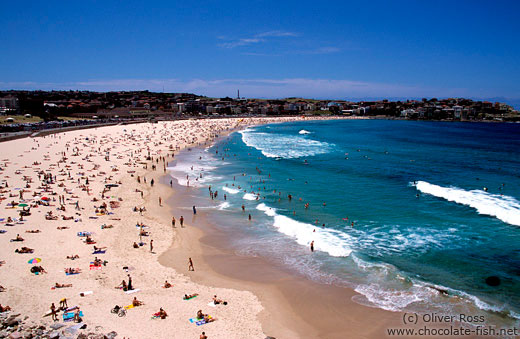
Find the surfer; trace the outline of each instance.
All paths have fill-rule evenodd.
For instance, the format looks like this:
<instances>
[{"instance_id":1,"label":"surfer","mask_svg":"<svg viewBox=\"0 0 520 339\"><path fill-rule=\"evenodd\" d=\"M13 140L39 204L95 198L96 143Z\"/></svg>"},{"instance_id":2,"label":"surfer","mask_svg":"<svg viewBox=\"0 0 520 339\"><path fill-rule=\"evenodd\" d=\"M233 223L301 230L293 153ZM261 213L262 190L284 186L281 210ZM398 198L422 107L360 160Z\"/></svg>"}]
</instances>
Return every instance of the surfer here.
<instances>
[{"instance_id":1,"label":"surfer","mask_svg":"<svg viewBox=\"0 0 520 339\"><path fill-rule=\"evenodd\" d=\"M312 252L314 252L314 241L315 240L311 241L310 246L311 253Z\"/></svg>"}]
</instances>

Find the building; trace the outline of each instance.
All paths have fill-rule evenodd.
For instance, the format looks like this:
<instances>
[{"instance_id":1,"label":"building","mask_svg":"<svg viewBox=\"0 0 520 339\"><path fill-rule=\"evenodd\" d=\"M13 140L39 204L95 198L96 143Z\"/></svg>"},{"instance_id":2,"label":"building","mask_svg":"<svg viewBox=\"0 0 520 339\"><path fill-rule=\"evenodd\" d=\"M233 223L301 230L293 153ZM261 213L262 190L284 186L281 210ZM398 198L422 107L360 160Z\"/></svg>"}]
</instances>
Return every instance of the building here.
<instances>
[{"instance_id":1,"label":"building","mask_svg":"<svg viewBox=\"0 0 520 339\"><path fill-rule=\"evenodd\" d=\"M0 114L5 114L12 113L18 111L19 107L18 102L18 98L14 96L8 96L4 97L0 97Z\"/></svg>"}]
</instances>

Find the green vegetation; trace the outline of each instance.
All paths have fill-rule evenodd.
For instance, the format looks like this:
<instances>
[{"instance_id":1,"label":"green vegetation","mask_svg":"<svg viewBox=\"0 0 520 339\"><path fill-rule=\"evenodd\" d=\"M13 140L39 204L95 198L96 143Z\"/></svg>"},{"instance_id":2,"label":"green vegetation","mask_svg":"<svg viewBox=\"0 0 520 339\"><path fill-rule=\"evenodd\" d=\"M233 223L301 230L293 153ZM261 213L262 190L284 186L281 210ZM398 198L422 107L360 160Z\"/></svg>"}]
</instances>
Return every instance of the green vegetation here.
<instances>
[{"instance_id":1,"label":"green vegetation","mask_svg":"<svg viewBox=\"0 0 520 339\"><path fill-rule=\"evenodd\" d=\"M0 116L0 125L16 124L27 123L34 123L43 121L40 117L36 116L32 116L29 118L27 118L23 115L8 115L4 116ZM7 119L8 118L12 118L15 120L10 122L6 121Z\"/></svg>"}]
</instances>

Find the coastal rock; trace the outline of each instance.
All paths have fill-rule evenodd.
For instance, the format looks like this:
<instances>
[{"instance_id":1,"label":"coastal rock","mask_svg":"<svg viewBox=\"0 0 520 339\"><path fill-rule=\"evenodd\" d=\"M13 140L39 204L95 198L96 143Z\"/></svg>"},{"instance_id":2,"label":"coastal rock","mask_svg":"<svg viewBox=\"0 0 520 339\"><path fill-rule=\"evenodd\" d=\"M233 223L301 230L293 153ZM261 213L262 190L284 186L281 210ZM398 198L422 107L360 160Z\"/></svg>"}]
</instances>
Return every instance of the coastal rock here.
<instances>
[{"instance_id":1,"label":"coastal rock","mask_svg":"<svg viewBox=\"0 0 520 339\"><path fill-rule=\"evenodd\" d=\"M60 333L58 331L54 331L50 333L49 336L50 339L58 339L60 337Z\"/></svg>"},{"instance_id":2,"label":"coastal rock","mask_svg":"<svg viewBox=\"0 0 520 339\"><path fill-rule=\"evenodd\" d=\"M61 328L65 326L65 324L61 323L54 323L50 325L50 328L56 330Z\"/></svg>"},{"instance_id":3,"label":"coastal rock","mask_svg":"<svg viewBox=\"0 0 520 339\"><path fill-rule=\"evenodd\" d=\"M117 332L113 331L109 333L105 336L109 339L113 339L117 336Z\"/></svg>"},{"instance_id":4,"label":"coastal rock","mask_svg":"<svg viewBox=\"0 0 520 339\"><path fill-rule=\"evenodd\" d=\"M19 324L19 320L15 318L8 318L7 320L3 322L3 325L7 327L13 327Z\"/></svg>"},{"instance_id":5,"label":"coastal rock","mask_svg":"<svg viewBox=\"0 0 520 339\"><path fill-rule=\"evenodd\" d=\"M11 339L18 339L22 338L22 333L20 332L14 332L10 334L8 338Z\"/></svg>"}]
</instances>

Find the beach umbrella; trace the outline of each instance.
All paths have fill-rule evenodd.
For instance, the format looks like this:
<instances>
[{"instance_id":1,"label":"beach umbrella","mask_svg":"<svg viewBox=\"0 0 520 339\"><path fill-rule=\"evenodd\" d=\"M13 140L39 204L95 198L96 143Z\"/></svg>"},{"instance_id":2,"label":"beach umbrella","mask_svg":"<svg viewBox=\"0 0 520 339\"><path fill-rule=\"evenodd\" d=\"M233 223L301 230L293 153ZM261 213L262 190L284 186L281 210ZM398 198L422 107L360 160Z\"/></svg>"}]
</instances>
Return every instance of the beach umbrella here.
<instances>
[{"instance_id":1,"label":"beach umbrella","mask_svg":"<svg viewBox=\"0 0 520 339\"><path fill-rule=\"evenodd\" d=\"M33 264L41 262L41 259L39 258L33 258L28 261L29 264Z\"/></svg>"},{"instance_id":2,"label":"beach umbrella","mask_svg":"<svg viewBox=\"0 0 520 339\"><path fill-rule=\"evenodd\" d=\"M17 205L20 207L27 207L28 205L24 203L21 203Z\"/></svg>"}]
</instances>

